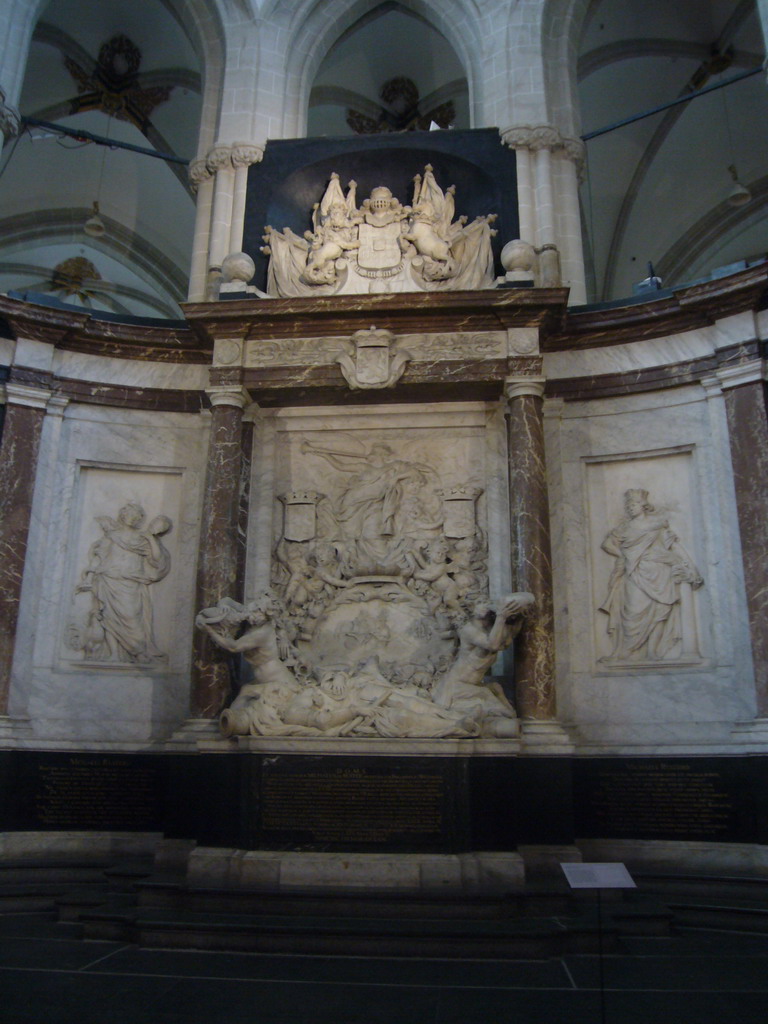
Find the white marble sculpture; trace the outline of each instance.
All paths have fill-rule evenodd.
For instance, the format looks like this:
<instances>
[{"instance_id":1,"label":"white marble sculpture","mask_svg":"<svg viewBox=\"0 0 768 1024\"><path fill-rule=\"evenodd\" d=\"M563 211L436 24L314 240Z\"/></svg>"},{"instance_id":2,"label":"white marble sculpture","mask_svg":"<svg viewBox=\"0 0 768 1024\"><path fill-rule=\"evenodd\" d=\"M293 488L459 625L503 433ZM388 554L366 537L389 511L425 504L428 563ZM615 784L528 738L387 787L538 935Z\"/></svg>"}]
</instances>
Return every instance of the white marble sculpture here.
<instances>
[{"instance_id":1,"label":"white marble sculpture","mask_svg":"<svg viewBox=\"0 0 768 1024\"><path fill-rule=\"evenodd\" d=\"M500 686L483 682L499 653L511 644L534 600L527 594L512 595L493 606L488 601L486 537L478 522L477 504L483 489L471 481L446 487L431 464L379 441L363 443L352 434L338 434L330 444L302 438L292 476L322 482L323 491L308 487L279 494L282 511L272 562L272 593L244 607L228 600L199 614L196 624L224 649L243 655L253 668L254 681L245 686L221 720L224 735L304 736L311 735L402 737L512 737L519 731L515 713Z\"/></svg>"},{"instance_id":2,"label":"white marble sculpture","mask_svg":"<svg viewBox=\"0 0 768 1024\"><path fill-rule=\"evenodd\" d=\"M669 525L669 516L665 510L655 508L648 500L648 490L631 488L624 493L625 516L604 538L601 548L615 559L605 600L599 609L608 616L607 630L613 644L612 653L601 661L629 663L674 660L699 655L692 616L683 614L684 586L695 592L705 583L692 560Z\"/></svg>"},{"instance_id":3,"label":"white marble sculpture","mask_svg":"<svg viewBox=\"0 0 768 1024\"><path fill-rule=\"evenodd\" d=\"M267 225L262 252L270 256L267 293L275 297L431 290L493 288L492 224L497 215L480 216L468 225L466 216L455 219L454 186L442 191L429 164L425 167L424 174L415 176L412 206L403 206L386 186L377 186L358 209L355 182L350 180L346 196L341 187L338 174L334 172L323 196L312 212L312 229L300 237L286 227L282 232Z\"/></svg>"},{"instance_id":4,"label":"white marble sculpture","mask_svg":"<svg viewBox=\"0 0 768 1024\"><path fill-rule=\"evenodd\" d=\"M157 515L145 526L146 514L140 504L129 502L120 508L116 521L107 515L95 517L103 535L90 546L87 563L74 595L90 594L89 607L83 622L71 625L69 647L82 651L85 661L125 663L152 663L167 657L158 647L154 638L151 586L168 576L172 559L160 539L172 529L172 521L165 515Z\"/></svg>"},{"instance_id":5,"label":"white marble sculpture","mask_svg":"<svg viewBox=\"0 0 768 1024\"><path fill-rule=\"evenodd\" d=\"M460 645L447 669L427 686L393 681L385 676L376 653L350 667L309 666L281 635L279 603L267 592L245 607L229 599L199 613L195 623L217 644L230 653L243 655L253 668L253 681L244 685L230 707L221 714L220 725L223 736L346 736L436 738L512 737L518 733L515 712L498 685L483 686L485 674L498 653L514 640L533 601L531 594L514 594L503 599L495 612L487 603L479 606L460 634Z\"/></svg>"}]
</instances>

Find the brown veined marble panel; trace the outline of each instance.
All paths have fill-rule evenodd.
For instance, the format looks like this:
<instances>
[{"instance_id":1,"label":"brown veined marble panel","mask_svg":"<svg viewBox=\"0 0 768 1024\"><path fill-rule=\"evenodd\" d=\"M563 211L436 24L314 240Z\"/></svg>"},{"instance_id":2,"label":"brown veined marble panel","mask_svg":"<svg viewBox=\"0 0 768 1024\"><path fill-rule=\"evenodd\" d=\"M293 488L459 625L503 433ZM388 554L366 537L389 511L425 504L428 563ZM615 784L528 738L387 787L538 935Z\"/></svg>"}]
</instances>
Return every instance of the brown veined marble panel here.
<instances>
[{"instance_id":1,"label":"brown veined marble panel","mask_svg":"<svg viewBox=\"0 0 768 1024\"><path fill-rule=\"evenodd\" d=\"M212 408L212 418L199 547L196 598L196 610L216 605L223 597L236 598L239 557L238 527L242 465L242 409L239 405L215 404ZM230 658L200 630L195 630L192 675L192 712L195 717L212 718L222 709L230 690Z\"/></svg>"},{"instance_id":2,"label":"brown veined marble panel","mask_svg":"<svg viewBox=\"0 0 768 1024\"><path fill-rule=\"evenodd\" d=\"M599 347L664 336L713 324L716 320L744 310L761 308L768 282L768 263L763 263L733 275L679 289L660 298L590 309L570 309L560 326L542 335L543 351Z\"/></svg>"},{"instance_id":3,"label":"brown veined marble panel","mask_svg":"<svg viewBox=\"0 0 768 1024\"><path fill-rule=\"evenodd\" d=\"M766 407L766 386L761 380L727 389L724 393L730 440L751 635L759 717L768 717L768 419Z\"/></svg>"},{"instance_id":4,"label":"brown veined marble panel","mask_svg":"<svg viewBox=\"0 0 768 1024\"><path fill-rule=\"evenodd\" d=\"M45 414L45 409L9 403L6 408L2 442L0 449L0 714L7 714L9 686L31 511L41 433Z\"/></svg>"},{"instance_id":5,"label":"brown veined marble panel","mask_svg":"<svg viewBox=\"0 0 768 1024\"><path fill-rule=\"evenodd\" d=\"M533 593L536 603L535 614L525 625L515 644L515 671L517 710L521 717L541 720L553 718L555 714L554 659L554 622L548 493L544 449L542 398L531 394L519 394L509 399L508 429L511 541L513 590Z\"/></svg>"},{"instance_id":6,"label":"brown veined marble panel","mask_svg":"<svg viewBox=\"0 0 768 1024\"><path fill-rule=\"evenodd\" d=\"M466 292L395 293L378 295L349 295L306 298L258 300L249 299L212 303L183 305L184 312L193 330L209 340L226 337L270 339L348 335L372 325L399 333L420 332L428 323L430 332L470 333L519 326L538 326L543 329L560 329L568 293L564 288L482 290Z\"/></svg>"},{"instance_id":7,"label":"brown veined marble panel","mask_svg":"<svg viewBox=\"0 0 768 1024\"><path fill-rule=\"evenodd\" d=\"M207 406L204 391L139 387L124 387L62 378L55 381L55 391L74 402L95 405L104 405L116 407L149 410L161 412L198 412Z\"/></svg>"}]
</instances>

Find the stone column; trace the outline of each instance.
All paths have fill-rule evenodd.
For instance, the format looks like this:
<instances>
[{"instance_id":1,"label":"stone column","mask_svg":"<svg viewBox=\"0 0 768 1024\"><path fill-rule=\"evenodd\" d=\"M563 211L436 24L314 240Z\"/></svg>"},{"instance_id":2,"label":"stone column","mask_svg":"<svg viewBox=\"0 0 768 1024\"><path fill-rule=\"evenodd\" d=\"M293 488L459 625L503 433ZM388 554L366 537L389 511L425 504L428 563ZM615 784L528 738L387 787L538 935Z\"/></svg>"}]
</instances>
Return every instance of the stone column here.
<instances>
[{"instance_id":1,"label":"stone column","mask_svg":"<svg viewBox=\"0 0 768 1024\"><path fill-rule=\"evenodd\" d=\"M224 386L207 389L212 405L212 416L200 536L196 592L196 610L215 605L224 597L237 597L239 493L241 478L243 409L251 402L247 392L239 386ZM191 698L193 718L213 718L220 712L230 690L229 660L200 630L195 630Z\"/></svg>"},{"instance_id":2,"label":"stone column","mask_svg":"<svg viewBox=\"0 0 768 1024\"><path fill-rule=\"evenodd\" d=\"M242 251L249 166L261 161L264 153L263 148L249 143L234 143L232 150L232 163L234 167L234 189L228 254Z\"/></svg>"},{"instance_id":3,"label":"stone column","mask_svg":"<svg viewBox=\"0 0 768 1024\"><path fill-rule=\"evenodd\" d=\"M230 251L229 244L232 215L235 173L232 162L232 151L230 146L216 146L209 153L206 161L208 170L215 176L214 186L209 249L209 269L220 268L223 260Z\"/></svg>"},{"instance_id":4,"label":"stone column","mask_svg":"<svg viewBox=\"0 0 768 1024\"><path fill-rule=\"evenodd\" d=\"M213 199L213 176L209 170L205 159L193 161L189 169L189 179L197 195L196 216L188 295L189 301L204 301L206 297L211 215Z\"/></svg>"},{"instance_id":5,"label":"stone column","mask_svg":"<svg viewBox=\"0 0 768 1024\"><path fill-rule=\"evenodd\" d=\"M578 189L578 176L584 160L584 146L580 139L563 136L555 127L548 125L518 125L501 131L503 142L516 150L518 173L518 203L521 239L533 245L538 253L556 247L559 257L562 281L572 289L568 301L572 304L586 302L586 295Z\"/></svg>"},{"instance_id":6,"label":"stone column","mask_svg":"<svg viewBox=\"0 0 768 1024\"><path fill-rule=\"evenodd\" d=\"M515 644L515 678L517 709L521 718L544 722L555 717L554 625L548 496L544 450L543 417L544 378L528 377L512 377L505 382L505 393L508 404L508 447L513 591L530 591L536 599L536 612L523 629Z\"/></svg>"},{"instance_id":7,"label":"stone column","mask_svg":"<svg viewBox=\"0 0 768 1024\"><path fill-rule=\"evenodd\" d=\"M518 200L519 231L520 239L533 244L537 236L531 153L526 147L518 147L516 153Z\"/></svg>"},{"instance_id":8,"label":"stone column","mask_svg":"<svg viewBox=\"0 0 768 1024\"><path fill-rule=\"evenodd\" d=\"M563 138L561 147L556 155L556 182L555 189L558 199L558 242L560 250L562 284L570 288L569 304L583 304L587 301L579 186L586 158L586 147L579 138Z\"/></svg>"},{"instance_id":9,"label":"stone column","mask_svg":"<svg viewBox=\"0 0 768 1024\"><path fill-rule=\"evenodd\" d=\"M761 359L730 368L721 368L717 375L723 390L732 459L754 667L758 718L768 718L768 588L765 581L768 568L768 515L766 511L766 496L768 492L768 420L763 366Z\"/></svg>"},{"instance_id":10,"label":"stone column","mask_svg":"<svg viewBox=\"0 0 768 1024\"><path fill-rule=\"evenodd\" d=\"M0 715L7 715L10 679L19 609L40 443L46 405L52 392L37 387L9 382L6 386L7 403L0 457Z\"/></svg>"}]
</instances>

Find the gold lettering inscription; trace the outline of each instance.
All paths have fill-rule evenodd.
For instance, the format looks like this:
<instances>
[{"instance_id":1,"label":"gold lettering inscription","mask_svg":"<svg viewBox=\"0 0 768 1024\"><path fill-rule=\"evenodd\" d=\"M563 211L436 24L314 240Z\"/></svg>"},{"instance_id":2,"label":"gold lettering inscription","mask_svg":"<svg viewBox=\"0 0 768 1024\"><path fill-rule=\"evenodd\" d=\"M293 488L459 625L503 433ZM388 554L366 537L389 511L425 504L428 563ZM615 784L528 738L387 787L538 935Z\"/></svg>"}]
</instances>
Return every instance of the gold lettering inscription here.
<instances>
[{"instance_id":1,"label":"gold lettering inscription","mask_svg":"<svg viewBox=\"0 0 768 1024\"><path fill-rule=\"evenodd\" d=\"M82 829L110 827L145 828L151 825L157 782L154 771L121 758L93 761L86 758L72 757L58 763L39 765L38 784L35 802L36 813L41 826Z\"/></svg>"},{"instance_id":2,"label":"gold lettering inscription","mask_svg":"<svg viewBox=\"0 0 768 1024\"><path fill-rule=\"evenodd\" d=\"M719 772L698 769L690 764L663 763L650 765L627 765L617 768L606 768L600 771L592 798L596 827L601 834L636 836L651 834L680 838L687 836L712 837L728 832L731 812L731 795L721 789Z\"/></svg>"},{"instance_id":3,"label":"gold lettering inscription","mask_svg":"<svg viewBox=\"0 0 768 1024\"><path fill-rule=\"evenodd\" d=\"M262 826L264 830L308 831L316 841L381 842L398 835L426 835L440 832L443 822L442 803L444 795L443 778L431 774L394 775L377 774L364 769L341 769L330 772L316 771L297 774L265 774L262 783Z\"/></svg>"}]
</instances>

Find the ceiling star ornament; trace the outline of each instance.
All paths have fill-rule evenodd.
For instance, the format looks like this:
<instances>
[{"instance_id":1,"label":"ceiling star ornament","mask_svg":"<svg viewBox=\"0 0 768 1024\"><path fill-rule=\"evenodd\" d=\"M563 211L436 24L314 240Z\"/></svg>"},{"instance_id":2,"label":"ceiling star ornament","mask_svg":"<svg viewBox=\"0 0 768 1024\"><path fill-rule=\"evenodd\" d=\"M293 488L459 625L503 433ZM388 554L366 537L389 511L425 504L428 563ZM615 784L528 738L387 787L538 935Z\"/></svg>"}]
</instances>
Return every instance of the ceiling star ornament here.
<instances>
[{"instance_id":1,"label":"ceiling star ornament","mask_svg":"<svg viewBox=\"0 0 768 1024\"><path fill-rule=\"evenodd\" d=\"M449 128L457 116L452 100L444 103L423 114L419 110L420 98L418 88L412 80L403 76L387 80L380 89L379 96L383 103L378 118L374 119L352 109L348 109L346 121L349 127L357 134L370 134L405 131L428 130L432 122L444 129Z\"/></svg>"},{"instance_id":2,"label":"ceiling star ornament","mask_svg":"<svg viewBox=\"0 0 768 1024\"><path fill-rule=\"evenodd\" d=\"M156 106L169 99L173 86L144 88L139 84L138 75L142 57L141 52L130 39L123 35L117 35L101 46L97 61L89 72L69 56L63 62L78 86L78 96L73 98L70 113L74 114L95 109L133 124L144 134L150 126L150 117Z\"/></svg>"},{"instance_id":3,"label":"ceiling star ornament","mask_svg":"<svg viewBox=\"0 0 768 1024\"><path fill-rule=\"evenodd\" d=\"M91 300L96 297L102 277L92 262L85 258L80 256L67 259L59 263L53 270L50 282L50 290L61 295L64 299L75 297L85 304L90 304Z\"/></svg>"}]
</instances>

